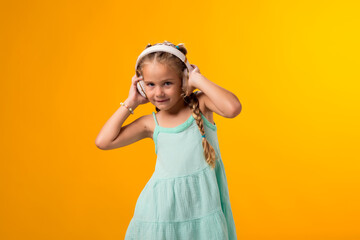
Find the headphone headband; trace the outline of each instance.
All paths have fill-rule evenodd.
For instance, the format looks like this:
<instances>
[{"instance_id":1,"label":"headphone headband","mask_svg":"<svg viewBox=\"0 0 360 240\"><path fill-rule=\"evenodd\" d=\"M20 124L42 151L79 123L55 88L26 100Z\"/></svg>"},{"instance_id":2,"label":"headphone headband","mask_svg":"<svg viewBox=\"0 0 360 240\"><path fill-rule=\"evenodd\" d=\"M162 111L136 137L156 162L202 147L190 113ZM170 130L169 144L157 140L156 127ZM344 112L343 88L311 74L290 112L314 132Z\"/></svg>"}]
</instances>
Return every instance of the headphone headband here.
<instances>
[{"instance_id":1,"label":"headphone headband","mask_svg":"<svg viewBox=\"0 0 360 240\"><path fill-rule=\"evenodd\" d=\"M138 66L139 61L146 55L153 52L157 52L159 51L166 52L170 53L174 55L184 62L189 72L193 69L192 68L186 56L179 50L178 49L171 46L165 45L155 45L145 49L138 57L136 62L135 69L136 70Z\"/></svg>"}]
</instances>

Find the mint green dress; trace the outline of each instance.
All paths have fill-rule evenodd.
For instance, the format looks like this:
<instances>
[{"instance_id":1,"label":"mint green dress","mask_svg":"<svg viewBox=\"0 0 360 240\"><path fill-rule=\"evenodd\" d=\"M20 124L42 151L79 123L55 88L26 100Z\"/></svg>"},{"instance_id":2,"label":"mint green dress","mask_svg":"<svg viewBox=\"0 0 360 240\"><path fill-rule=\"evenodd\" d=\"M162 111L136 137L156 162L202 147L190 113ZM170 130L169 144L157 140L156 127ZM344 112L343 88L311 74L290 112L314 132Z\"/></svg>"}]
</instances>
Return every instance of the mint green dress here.
<instances>
[{"instance_id":1,"label":"mint green dress","mask_svg":"<svg viewBox=\"0 0 360 240\"><path fill-rule=\"evenodd\" d=\"M206 162L203 154L202 137L195 120L192 115L182 124L172 128L159 127L154 111L153 115L156 125L153 136L157 156L155 170L151 177L140 194L136 203L134 213L126 231L125 240L233 240L237 239L235 226L230 203L226 174L220 153L217 135L217 125L210 122L202 115L206 137L215 150L217 157L215 170L211 168Z\"/></svg>"}]
</instances>

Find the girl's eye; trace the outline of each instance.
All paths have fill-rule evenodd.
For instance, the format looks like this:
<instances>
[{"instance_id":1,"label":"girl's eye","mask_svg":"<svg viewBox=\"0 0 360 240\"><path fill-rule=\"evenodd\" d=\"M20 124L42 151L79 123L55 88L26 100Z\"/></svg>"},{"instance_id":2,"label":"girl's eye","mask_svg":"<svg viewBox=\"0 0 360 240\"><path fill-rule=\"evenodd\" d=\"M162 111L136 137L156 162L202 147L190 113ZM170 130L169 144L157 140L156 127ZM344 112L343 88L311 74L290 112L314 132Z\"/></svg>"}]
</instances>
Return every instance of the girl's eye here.
<instances>
[{"instance_id":1,"label":"girl's eye","mask_svg":"<svg viewBox=\"0 0 360 240\"><path fill-rule=\"evenodd\" d=\"M150 86L154 86L154 84L152 83L148 83L145 85ZM173 83L171 82L165 82L165 85L170 85Z\"/></svg>"}]
</instances>

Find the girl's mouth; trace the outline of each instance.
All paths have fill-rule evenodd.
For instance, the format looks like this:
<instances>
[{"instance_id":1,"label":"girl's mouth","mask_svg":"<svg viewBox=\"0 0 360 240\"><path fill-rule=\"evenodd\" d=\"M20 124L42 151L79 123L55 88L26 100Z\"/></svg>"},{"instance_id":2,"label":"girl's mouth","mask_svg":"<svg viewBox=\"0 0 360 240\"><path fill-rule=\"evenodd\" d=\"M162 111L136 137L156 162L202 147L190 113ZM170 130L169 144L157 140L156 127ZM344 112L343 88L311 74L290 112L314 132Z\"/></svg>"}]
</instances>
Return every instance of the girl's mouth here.
<instances>
[{"instance_id":1,"label":"girl's mouth","mask_svg":"<svg viewBox=\"0 0 360 240\"><path fill-rule=\"evenodd\" d=\"M156 102L164 102L170 100L168 99L164 100L158 101Z\"/></svg>"}]
</instances>

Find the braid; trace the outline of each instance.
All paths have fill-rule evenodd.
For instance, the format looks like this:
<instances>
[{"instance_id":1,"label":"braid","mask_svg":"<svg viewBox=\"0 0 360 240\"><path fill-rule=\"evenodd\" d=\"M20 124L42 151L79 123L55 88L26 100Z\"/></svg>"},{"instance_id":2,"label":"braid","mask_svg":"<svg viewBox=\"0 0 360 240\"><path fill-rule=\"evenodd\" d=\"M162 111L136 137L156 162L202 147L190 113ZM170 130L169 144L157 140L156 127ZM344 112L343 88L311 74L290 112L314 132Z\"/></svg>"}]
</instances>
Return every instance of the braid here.
<instances>
[{"instance_id":1,"label":"braid","mask_svg":"<svg viewBox=\"0 0 360 240\"><path fill-rule=\"evenodd\" d=\"M199 102L195 94L191 93L189 97L184 97L184 98L186 102L186 98L189 98L189 106L192 110L192 114L199 128L201 135L204 135L205 133L204 127L203 120L201 116L201 112L199 106ZM206 138L202 138L202 144L204 152L204 156L207 163L213 168L215 168L216 158L215 150L207 140Z\"/></svg>"}]
</instances>

